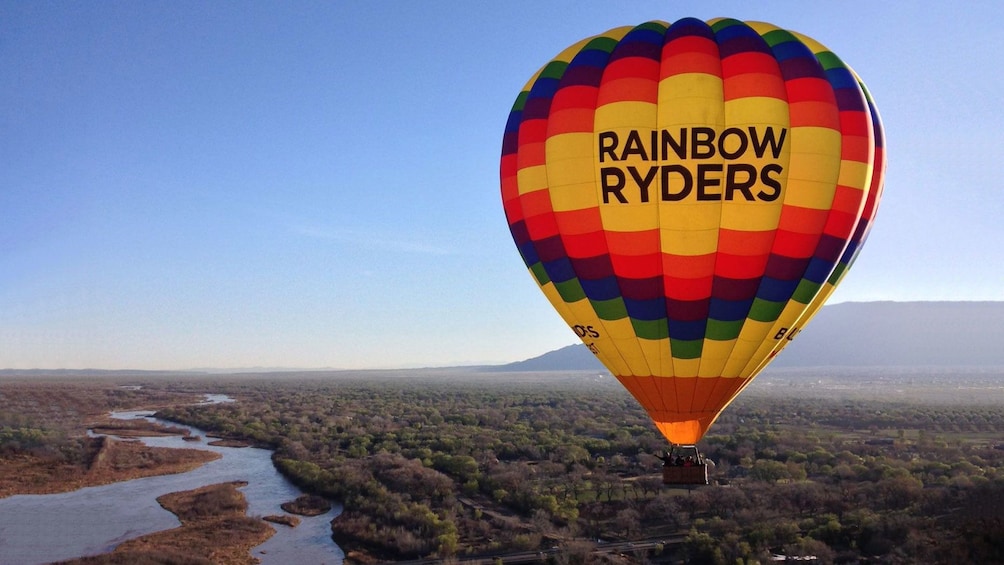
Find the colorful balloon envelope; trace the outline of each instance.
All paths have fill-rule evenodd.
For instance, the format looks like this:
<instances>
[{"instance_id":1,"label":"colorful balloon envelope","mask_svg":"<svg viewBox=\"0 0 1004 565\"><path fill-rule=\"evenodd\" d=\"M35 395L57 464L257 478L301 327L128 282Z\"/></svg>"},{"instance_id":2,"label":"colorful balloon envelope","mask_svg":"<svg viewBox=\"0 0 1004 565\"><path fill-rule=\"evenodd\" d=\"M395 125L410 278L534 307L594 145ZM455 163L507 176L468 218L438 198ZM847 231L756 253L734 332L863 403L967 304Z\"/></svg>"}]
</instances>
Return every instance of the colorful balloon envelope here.
<instances>
[{"instance_id":1,"label":"colorful balloon envelope","mask_svg":"<svg viewBox=\"0 0 1004 565\"><path fill-rule=\"evenodd\" d=\"M809 37L764 23L717 19L706 22L692 18L614 29L571 46L547 64L528 82L513 106L505 130L500 168L502 200L513 238L529 271L558 313L640 403L671 444L696 444L720 413L821 307L853 262L868 233L880 199L884 167L882 124L868 93L856 74L830 51Z\"/></svg>"}]
</instances>

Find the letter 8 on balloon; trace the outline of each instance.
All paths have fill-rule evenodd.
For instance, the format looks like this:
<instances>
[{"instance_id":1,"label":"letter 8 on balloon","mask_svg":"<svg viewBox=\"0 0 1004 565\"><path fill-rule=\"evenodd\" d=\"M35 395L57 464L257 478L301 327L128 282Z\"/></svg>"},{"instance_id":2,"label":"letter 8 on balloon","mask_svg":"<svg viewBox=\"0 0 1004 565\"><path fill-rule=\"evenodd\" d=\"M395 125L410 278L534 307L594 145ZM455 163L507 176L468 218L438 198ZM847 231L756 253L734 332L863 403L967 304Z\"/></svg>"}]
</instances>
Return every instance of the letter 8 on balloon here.
<instances>
[{"instance_id":1,"label":"letter 8 on balloon","mask_svg":"<svg viewBox=\"0 0 1004 565\"><path fill-rule=\"evenodd\" d=\"M518 95L505 128L500 168L502 201L514 241L529 271L558 313L647 411L666 438L674 444L696 444L716 418L819 309L852 264L868 234L880 200L885 165L883 129L872 99L857 75L832 52L806 36L764 23L686 18L671 24L657 21L611 30L573 45L541 68Z\"/></svg>"}]
</instances>

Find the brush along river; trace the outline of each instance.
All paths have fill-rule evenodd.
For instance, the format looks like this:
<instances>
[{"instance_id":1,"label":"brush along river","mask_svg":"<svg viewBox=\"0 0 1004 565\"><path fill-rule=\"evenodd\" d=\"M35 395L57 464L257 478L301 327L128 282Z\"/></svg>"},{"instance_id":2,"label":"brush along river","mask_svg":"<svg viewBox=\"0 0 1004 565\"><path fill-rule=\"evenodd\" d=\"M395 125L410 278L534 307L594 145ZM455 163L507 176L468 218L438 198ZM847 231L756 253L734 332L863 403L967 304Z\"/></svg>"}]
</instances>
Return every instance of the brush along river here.
<instances>
[{"instance_id":1,"label":"brush along river","mask_svg":"<svg viewBox=\"0 0 1004 565\"><path fill-rule=\"evenodd\" d=\"M18 565L39 564L108 552L124 541L155 532L180 527L180 521L157 503L156 498L167 493L184 491L222 482L245 481L247 486L240 488L248 503L247 516L283 515L280 504L296 499L302 492L277 472L271 461L271 451L252 447L240 448L208 445L205 431L154 418L149 411L113 412L112 417L120 419L145 418L157 423L189 429L192 436L201 436L202 441L184 441L181 436L145 437L140 439L147 445L157 447L201 449L219 453L221 457L189 472L130 480L58 494L36 495L17 495L0 499L0 565ZM330 522L342 509L334 505L328 513L314 517L300 516L300 524L294 528L279 524L271 525L277 532L261 545L252 549L251 554L265 564L311 563L340 564L345 556L331 538ZM223 395L207 395L207 403L232 401Z\"/></svg>"}]
</instances>

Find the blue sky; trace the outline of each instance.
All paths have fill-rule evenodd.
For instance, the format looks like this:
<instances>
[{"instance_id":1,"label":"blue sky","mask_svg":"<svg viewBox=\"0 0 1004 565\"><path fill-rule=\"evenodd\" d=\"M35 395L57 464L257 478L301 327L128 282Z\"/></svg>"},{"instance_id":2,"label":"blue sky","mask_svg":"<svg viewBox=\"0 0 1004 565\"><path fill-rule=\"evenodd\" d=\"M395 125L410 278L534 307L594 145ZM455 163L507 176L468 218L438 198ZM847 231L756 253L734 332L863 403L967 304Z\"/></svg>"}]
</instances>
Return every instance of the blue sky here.
<instances>
[{"instance_id":1,"label":"blue sky","mask_svg":"<svg viewBox=\"0 0 1004 565\"><path fill-rule=\"evenodd\" d=\"M995 55L1004 51L1003 13L996 2L943 3L813 2L562 1L454 2L0 2L0 368L418 367L521 360L577 341L527 274L509 235L499 196L498 163L503 126L515 96L537 68L576 40L622 25L692 16L764 20L815 37L854 67L873 93L886 126L889 163L884 199L870 240L832 302L872 300L1004 300L1004 191L1001 186L1004 81Z\"/></svg>"}]
</instances>

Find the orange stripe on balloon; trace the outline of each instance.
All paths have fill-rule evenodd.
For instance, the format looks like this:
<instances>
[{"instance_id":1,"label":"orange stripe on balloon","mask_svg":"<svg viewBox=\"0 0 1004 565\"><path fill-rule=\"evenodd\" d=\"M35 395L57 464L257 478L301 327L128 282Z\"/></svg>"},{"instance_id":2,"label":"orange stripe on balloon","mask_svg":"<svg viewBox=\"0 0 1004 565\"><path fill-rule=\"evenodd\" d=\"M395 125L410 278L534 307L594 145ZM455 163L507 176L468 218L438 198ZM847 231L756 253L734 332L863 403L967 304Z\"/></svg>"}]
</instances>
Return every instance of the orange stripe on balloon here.
<instances>
[{"instance_id":1,"label":"orange stripe on balloon","mask_svg":"<svg viewBox=\"0 0 1004 565\"><path fill-rule=\"evenodd\" d=\"M858 217L856 213L845 212L833 209L823 231L825 234L838 236L842 239L847 239L853 230L857 222Z\"/></svg>"},{"instance_id":2,"label":"orange stripe on balloon","mask_svg":"<svg viewBox=\"0 0 1004 565\"><path fill-rule=\"evenodd\" d=\"M664 44L662 49L663 57L671 54L691 52L698 52L720 57L718 45L712 38L695 35L684 35L679 36Z\"/></svg>"},{"instance_id":3,"label":"orange stripe on balloon","mask_svg":"<svg viewBox=\"0 0 1004 565\"><path fill-rule=\"evenodd\" d=\"M660 238L658 230L645 230L635 232L626 232L608 231L606 232L609 249L611 254L628 255L646 255L660 251Z\"/></svg>"},{"instance_id":4,"label":"orange stripe on balloon","mask_svg":"<svg viewBox=\"0 0 1004 565\"><path fill-rule=\"evenodd\" d=\"M819 237L817 233L810 234L778 229L776 232L776 240L773 247L774 254L792 258L803 258L812 256L818 243Z\"/></svg>"},{"instance_id":5,"label":"orange stripe on balloon","mask_svg":"<svg viewBox=\"0 0 1004 565\"><path fill-rule=\"evenodd\" d=\"M820 210L794 206L786 205L781 215L779 222L778 229L783 230L806 234L818 235L822 227L825 223L829 213L828 209Z\"/></svg>"},{"instance_id":6,"label":"orange stripe on balloon","mask_svg":"<svg viewBox=\"0 0 1004 565\"><path fill-rule=\"evenodd\" d=\"M840 112L841 132L846 136L853 136L867 138L870 142L874 142L873 137L873 132L870 126L871 117L866 112L860 111L851 111L849 110Z\"/></svg>"},{"instance_id":7,"label":"orange stripe on balloon","mask_svg":"<svg viewBox=\"0 0 1004 565\"><path fill-rule=\"evenodd\" d=\"M718 248L719 252L747 255L756 255L769 252L774 240L774 231L745 231L723 228L719 230Z\"/></svg>"},{"instance_id":8,"label":"orange stripe on balloon","mask_svg":"<svg viewBox=\"0 0 1004 565\"><path fill-rule=\"evenodd\" d=\"M501 191L503 200L509 200L518 199L519 196L518 191L519 186L516 175L510 175L501 177Z\"/></svg>"},{"instance_id":9,"label":"orange stripe on balloon","mask_svg":"<svg viewBox=\"0 0 1004 565\"><path fill-rule=\"evenodd\" d=\"M515 153L503 155L500 161L500 174L503 179L510 178L515 178L518 170L517 161L517 154Z\"/></svg>"},{"instance_id":10,"label":"orange stripe on balloon","mask_svg":"<svg viewBox=\"0 0 1004 565\"><path fill-rule=\"evenodd\" d=\"M848 187L843 185L837 185L832 204L830 209L854 214L856 216L864 195L864 191L859 188Z\"/></svg>"},{"instance_id":11,"label":"orange stripe on balloon","mask_svg":"<svg viewBox=\"0 0 1004 565\"><path fill-rule=\"evenodd\" d=\"M606 244L605 235L601 232L597 232L577 234L571 234L561 231L562 241L569 257L576 258L588 258L606 254Z\"/></svg>"},{"instance_id":12,"label":"orange stripe on balloon","mask_svg":"<svg viewBox=\"0 0 1004 565\"><path fill-rule=\"evenodd\" d=\"M841 126L839 116L836 105L833 103L814 101L789 103L790 121L791 127L824 127L839 131Z\"/></svg>"},{"instance_id":13,"label":"orange stripe on balloon","mask_svg":"<svg viewBox=\"0 0 1004 565\"><path fill-rule=\"evenodd\" d=\"M786 100L786 93L783 82L779 77L763 73L745 73L740 75L726 76L723 87L724 99L728 101L750 97L766 97Z\"/></svg>"},{"instance_id":14,"label":"orange stripe on balloon","mask_svg":"<svg viewBox=\"0 0 1004 565\"><path fill-rule=\"evenodd\" d=\"M552 118L555 112L568 109L579 108L591 108L595 106L595 102L597 91L596 86L578 85L572 85L561 88L555 95L550 106L550 111Z\"/></svg>"},{"instance_id":15,"label":"orange stripe on balloon","mask_svg":"<svg viewBox=\"0 0 1004 565\"><path fill-rule=\"evenodd\" d=\"M531 119L521 123L519 129L519 150L521 153L526 145L538 142L542 142L546 139L547 123L547 119Z\"/></svg>"},{"instance_id":16,"label":"orange stripe on balloon","mask_svg":"<svg viewBox=\"0 0 1004 565\"><path fill-rule=\"evenodd\" d=\"M525 222L528 232L532 239L537 240L545 239L560 234L553 213L543 213L536 215L526 215Z\"/></svg>"},{"instance_id":17,"label":"orange stripe on balloon","mask_svg":"<svg viewBox=\"0 0 1004 565\"><path fill-rule=\"evenodd\" d=\"M858 136L844 135L842 139L841 150L841 160L855 161L867 163L873 142L868 136ZM840 123L844 123L843 119Z\"/></svg>"},{"instance_id":18,"label":"orange stripe on balloon","mask_svg":"<svg viewBox=\"0 0 1004 565\"><path fill-rule=\"evenodd\" d=\"M619 277L635 279L641 279L661 276L662 274L659 264L659 253L657 252L644 255L619 255L611 252L609 256L615 274Z\"/></svg>"},{"instance_id":19,"label":"orange stripe on balloon","mask_svg":"<svg viewBox=\"0 0 1004 565\"><path fill-rule=\"evenodd\" d=\"M812 77L806 77L804 78L798 78L786 81L786 85L788 93L788 100L793 103L797 102L814 101L826 102L832 104L836 103L832 85L828 81Z\"/></svg>"},{"instance_id":20,"label":"orange stripe on balloon","mask_svg":"<svg viewBox=\"0 0 1004 565\"><path fill-rule=\"evenodd\" d=\"M714 76L721 76L721 69L720 60L716 54L712 54L697 52L684 52L664 56L662 69L660 73L660 78L666 78L682 74L697 73L706 74Z\"/></svg>"},{"instance_id":21,"label":"orange stripe on balloon","mask_svg":"<svg viewBox=\"0 0 1004 565\"><path fill-rule=\"evenodd\" d=\"M631 375L625 376L617 376L619 381L643 406L652 407L656 409L666 410L671 408L664 401L664 397L659 387L651 376L640 377Z\"/></svg>"},{"instance_id":22,"label":"orange stripe on balloon","mask_svg":"<svg viewBox=\"0 0 1004 565\"><path fill-rule=\"evenodd\" d=\"M537 142L529 142L520 144L518 156L518 163L519 169L522 169L535 166L544 165L546 161L546 143L542 140Z\"/></svg>"},{"instance_id":23,"label":"orange stripe on balloon","mask_svg":"<svg viewBox=\"0 0 1004 565\"><path fill-rule=\"evenodd\" d=\"M521 200L525 215L529 217L544 214L549 214L553 216L553 211L548 190L537 190L522 195Z\"/></svg>"},{"instance_id":24,"label":"orange stripe on balloon","mask_svg":"<svg viewBox=\"0 0 1004 565\"><path fill-rule=\"evenodd\" d=\"M747 379L735 378L698 378L695 388L694 401L693 409L697 411L711 410L718 411L728 399L738 390Z\"/></svg>"},{"instance_id":25,"label":"orange stripe on balloon","mask_svg":"<svg viewBox=\"0 0 1004 565\"><path fill-rule=\"evenodd\" d=\"M604 228L602 223L602 219L597 208L593 207L577 210L556 212L557 222L563 234L585 234L590 233L603 232Z\"/></svg>"},{"instance_id":26,"label":"orange stripe on balloon","mask_svg":"<svg viewBox=\"0 0 1004 565\"><path fill-rule=\"evenodd\" d=\"M650 80L656 80L659 75L660 62L646 57L623 57L610 62L603 70L602 81L605 87L606 83L624 79L635 79L642 78Z\"/></svg>"},{"instance_id":27,"label":"orange stripe on balloon","mask_svg":"<svg viewBox=\"0 0 1004 565\"><path fill-rule=\"evenodd\" d=\"M781 77L780 68L776 59L765 53L753 51L747 51L731 55L721 60L722 70L725 77L750 73L757 74L763 74Z\"/></svg>"},{"instance_id":28,"label":"orange stripe on balloon","mask_svg":"<svg viewBox=\"0 0 1004 565\"><path fill-rule=\"evenodd\" d=\"M715 252L701 255L686 256L671 254L663 254L662 259L662 263L663 271L667 273L679 273L691 276L696 276L709 275L713 273L716 256Z\"/></svg>"},{"instance_id":29,"label":"orange stripe on balloon","mask_svg":"<svg viewBox=\"0 0 1004 565\"><path fill-rule=\"evenodd\" d=\"M674 384L677 390L678 394L677 402L678 408L681 412L685 412L691 409L697 385L698 378L694 377L688 378L679 378L673 377L675 380Z\"/></svg>"},{"instance_id":30,"label":"orange stripe on balloon","mask_svg":"<svg viewBox=\"0 0 1004 565\"><path fill-rule=\"evenodd\" d=\"M550 136L568 133L575 133L592 132L594 128L594 118L595 112L593 109L575 108L570 108L553 112L548 123L549 127L548 132Z\"/></svg>"},{"instance_id":31,"label":"orange stripe on balloon","mask_svg":"<svg viewBox=\"0 0 1004 565\"><path fill-rule=\"evenodd\" d=\"M505 213L509 223L512 224L524 219L523 210L519 198L512 198L510 199L503 200L503 205Z\"/></svg>"},{"instance_id":32,"label":"orange stripe on balloon","mask_svg":"<svg viewBox=\"0 0 1004 565\"><path fill-rule=\"evenodd\" d=\"M604 80L598 95L597 102L598 107L616 102L631 101L649 101L654 103L657 99L658 87L656 81L643 78L625 78L611 81Z\"/></svg>"},{"instance_id":33,"label":"orange stripe on balloon","mask_svg":"<svg viewBox=\"0 0 1004 565\"><path fill-rule=\"evenodd\" d=\"M699 72L721 76L720 52L716 42L708 38L693 36L681 36L663 45L661 57L663 61L661 78L692 72Z\"/></svg>"},{"instance_id":34,"label":"orange stripe on balloon","mask_svg":"<svg viewBox=\"0 0 1004 565\"><path fill-rule=\"evenodd\" d=\"M710 291L714 278L713 274L709 274L705 276L686 278L674 276L663 276L663 286L667 298L685 301L707 299L710 295Z\"/></svg>"}]
</instances>

